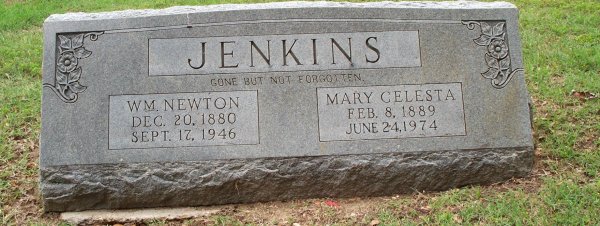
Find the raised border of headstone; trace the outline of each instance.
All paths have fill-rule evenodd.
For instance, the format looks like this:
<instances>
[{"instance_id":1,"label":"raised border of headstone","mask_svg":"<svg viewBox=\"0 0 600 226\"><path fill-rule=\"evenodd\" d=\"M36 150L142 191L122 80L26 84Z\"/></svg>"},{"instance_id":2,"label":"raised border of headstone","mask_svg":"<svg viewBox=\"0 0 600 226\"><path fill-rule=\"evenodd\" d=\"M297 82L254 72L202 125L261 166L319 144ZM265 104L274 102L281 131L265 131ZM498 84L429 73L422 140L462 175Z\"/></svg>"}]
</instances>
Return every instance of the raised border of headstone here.
<instances>
[{"instance_id":1,"label":"raised border of headstone","mask_svg":"<svg viewBox=\"0 0 600 226\"><path fill-rule=\"evenodd\" d=\"M365 3L293 2L239 5L187 6L156 10L132 10L102 13L73 13L50 16L44 24L44 44L40 184L45 211L76 211L80 210L210 205L305 198L375 196L424 191L435 191L475 184L487 184L529 175L534 160L529 100L524 77L518 26L518 11L513 4L501 2L486 3L461 1L457 2L387 2ZM192 113L186 100L207 100L196 104L208 114L223 115L223 125L198 126L200 113ZM410 105L412 101L429 103L425 105Z\"/></svg>"}]
</instances>

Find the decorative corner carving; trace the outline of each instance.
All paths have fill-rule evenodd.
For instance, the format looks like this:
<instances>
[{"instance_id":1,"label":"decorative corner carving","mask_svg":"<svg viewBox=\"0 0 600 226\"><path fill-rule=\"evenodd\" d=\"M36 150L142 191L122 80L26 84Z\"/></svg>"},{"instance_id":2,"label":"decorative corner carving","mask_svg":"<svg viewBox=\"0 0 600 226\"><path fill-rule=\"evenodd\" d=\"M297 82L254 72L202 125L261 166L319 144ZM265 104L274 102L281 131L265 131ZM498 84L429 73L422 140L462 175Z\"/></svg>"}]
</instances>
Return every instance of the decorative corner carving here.
<instances>
[{"instance_id":1,"label":"decorative corner carving","mask_svg":"<svg viewBox=\"0 0 600 226\"><path fill-rule=\"evenodd\" d=\"M54 84L44 83L42 87L47 87L54 91L63 102L68 103L72 103L76 102L78 98L78 94L86 90L87 87L80 84L79 80L81 76L82 70L79 64L79 60L89 57L93 53L84 48L84 40L87 38L92 41L96 41L104 32L89 32L85 33L64 35L58 35L57 45L58 55L56 64Z\"/></svg>"},{"instance_id":2,"label":"decorative corner carving","mask_svg":"<svg viewBox=\"0 0 600 226\"><path fill-rule=\"evenodd\" d=\"M505 39L505 22L497 22L494 26L482 21L462 21L462 24L467 26L469 30L475 29L475 25L478 25L481 29L481 36L472 40L478 45L487 47L487 51L485 55L485 61L488 67L487 71L480 74L485 78L491 80L491 85L495 88L499 89L504 88L516 73L524 71L521 67L514 70L511 69L511 63L508 45Z\"/></svg>"}]
</instances>

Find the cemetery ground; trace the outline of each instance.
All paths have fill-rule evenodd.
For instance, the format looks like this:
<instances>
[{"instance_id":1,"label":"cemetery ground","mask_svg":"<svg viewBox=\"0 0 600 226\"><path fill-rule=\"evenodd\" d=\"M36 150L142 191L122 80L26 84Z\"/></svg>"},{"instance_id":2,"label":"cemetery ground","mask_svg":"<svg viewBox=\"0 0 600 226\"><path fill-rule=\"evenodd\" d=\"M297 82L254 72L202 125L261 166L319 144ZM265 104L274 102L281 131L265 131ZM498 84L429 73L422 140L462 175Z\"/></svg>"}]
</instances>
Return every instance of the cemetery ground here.
<instances>
[{"instance_id":1,"label":"cemetery ground","mask_svg":"<svg viewBox=\"0 0 600 226\"><path fill-rule=\"evenodd\" d=\"M596 0L520 0L512 2L520 8L520 27L527 84L535 107L534 120L534 139L536 143L536 164L531 176L491 185L472 186L439 192L424 192L386 197L335 199L317 199L221 206L218 213L203 218L174 221L155 220L144 222L103 222L114 223L159 225L234 224L287 224L298 223L302 225L323 224L379 224L384 225L437 224L593 225L600 224L600 97L600 3ZM88 1L37 1L5 0L0 9L0 225L40 224L45 225L61 224L57 214L43 214L38 186L38 166L41 90L42 34L41 27L44 19L51 14L78 11L93 12L143 8L161 8L178 5L214 4L218 1L188 1L184 0L143 2L128 0L116 2L112 0Z\"/></svg>"}]
</instances>

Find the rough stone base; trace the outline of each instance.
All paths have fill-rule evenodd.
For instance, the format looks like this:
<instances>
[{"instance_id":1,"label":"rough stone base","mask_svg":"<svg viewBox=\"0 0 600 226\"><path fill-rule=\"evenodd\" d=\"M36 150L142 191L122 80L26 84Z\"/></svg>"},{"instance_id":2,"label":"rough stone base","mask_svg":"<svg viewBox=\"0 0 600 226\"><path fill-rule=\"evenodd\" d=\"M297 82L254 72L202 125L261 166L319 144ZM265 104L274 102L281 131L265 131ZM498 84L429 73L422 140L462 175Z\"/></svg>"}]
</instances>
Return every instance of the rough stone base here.
<instances>
[{"instance_id":1,"label":"rough stone base","mask_svg":"<svg viewBox=\"0 0 600 226\"><path fill-rule=\"evenodd\" d=\"M532 170L534 157L532 147L504 149L491 149L383 154L251 159L215 160L194 162L115 164L45 167L41 169L41 187L46 211L76 211L92 209L113 209L155 207L194 206L322 197L347 197L388 195L418 191L436 191L473 184L486 184L503 181L515 177L524 177Z\"/></svg>"}]
</instances>

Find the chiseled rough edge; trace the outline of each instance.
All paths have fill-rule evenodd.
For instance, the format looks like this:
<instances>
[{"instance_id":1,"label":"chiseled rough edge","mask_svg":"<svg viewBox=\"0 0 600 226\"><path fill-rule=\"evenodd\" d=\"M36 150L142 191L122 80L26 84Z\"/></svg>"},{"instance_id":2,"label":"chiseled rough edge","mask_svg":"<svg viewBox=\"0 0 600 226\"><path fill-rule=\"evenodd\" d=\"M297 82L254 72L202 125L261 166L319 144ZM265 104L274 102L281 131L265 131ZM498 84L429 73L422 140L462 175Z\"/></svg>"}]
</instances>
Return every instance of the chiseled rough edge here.
<instances>
[{"instance_id":1,"label":"chiseled rough edge","mask_svg":"<svg viewBox=\"0 0 600 226\"><path fill-rule=\"evenodd\" d=\"M426 190L431 191L443 190L473 184L486 184L503 181L515 177L526 177L532 169L534 156L532 147L515 148L381 154L255 159L242 159L171 163L145 163L123 164L83 165L48 167L41 168L41 189L44 200L45 211L75 211L93 209L114 209L152 207L194 206L322 197L347 197L388 195Z\"/></svg>"},{"instance_id":2,"label":"chiseled rough edge","mask_svg":"<svg viewBox=\"0 0 600 226\"><path fill-rule=\"evenodd\" d=\"M92 13L76 13L54 14L47 18L45 22L62 21L73 21L96 20L131 18L184 14L192 13L213 12L225 11L248 10L273 9L310 8L405 8L418 8L441 9L478 9L501 8L516 8L516 6L507 2L488 2L466 1L432 2L391 2L387 1L383 2L358 3L340 2L327 2L323 1L317 2L312 2L297 1L293 2L258 3L254 4L229 4L198 6L179 6L162 9L134 10L127 10L110 12Z\"/></svg>"}]
</instances>

